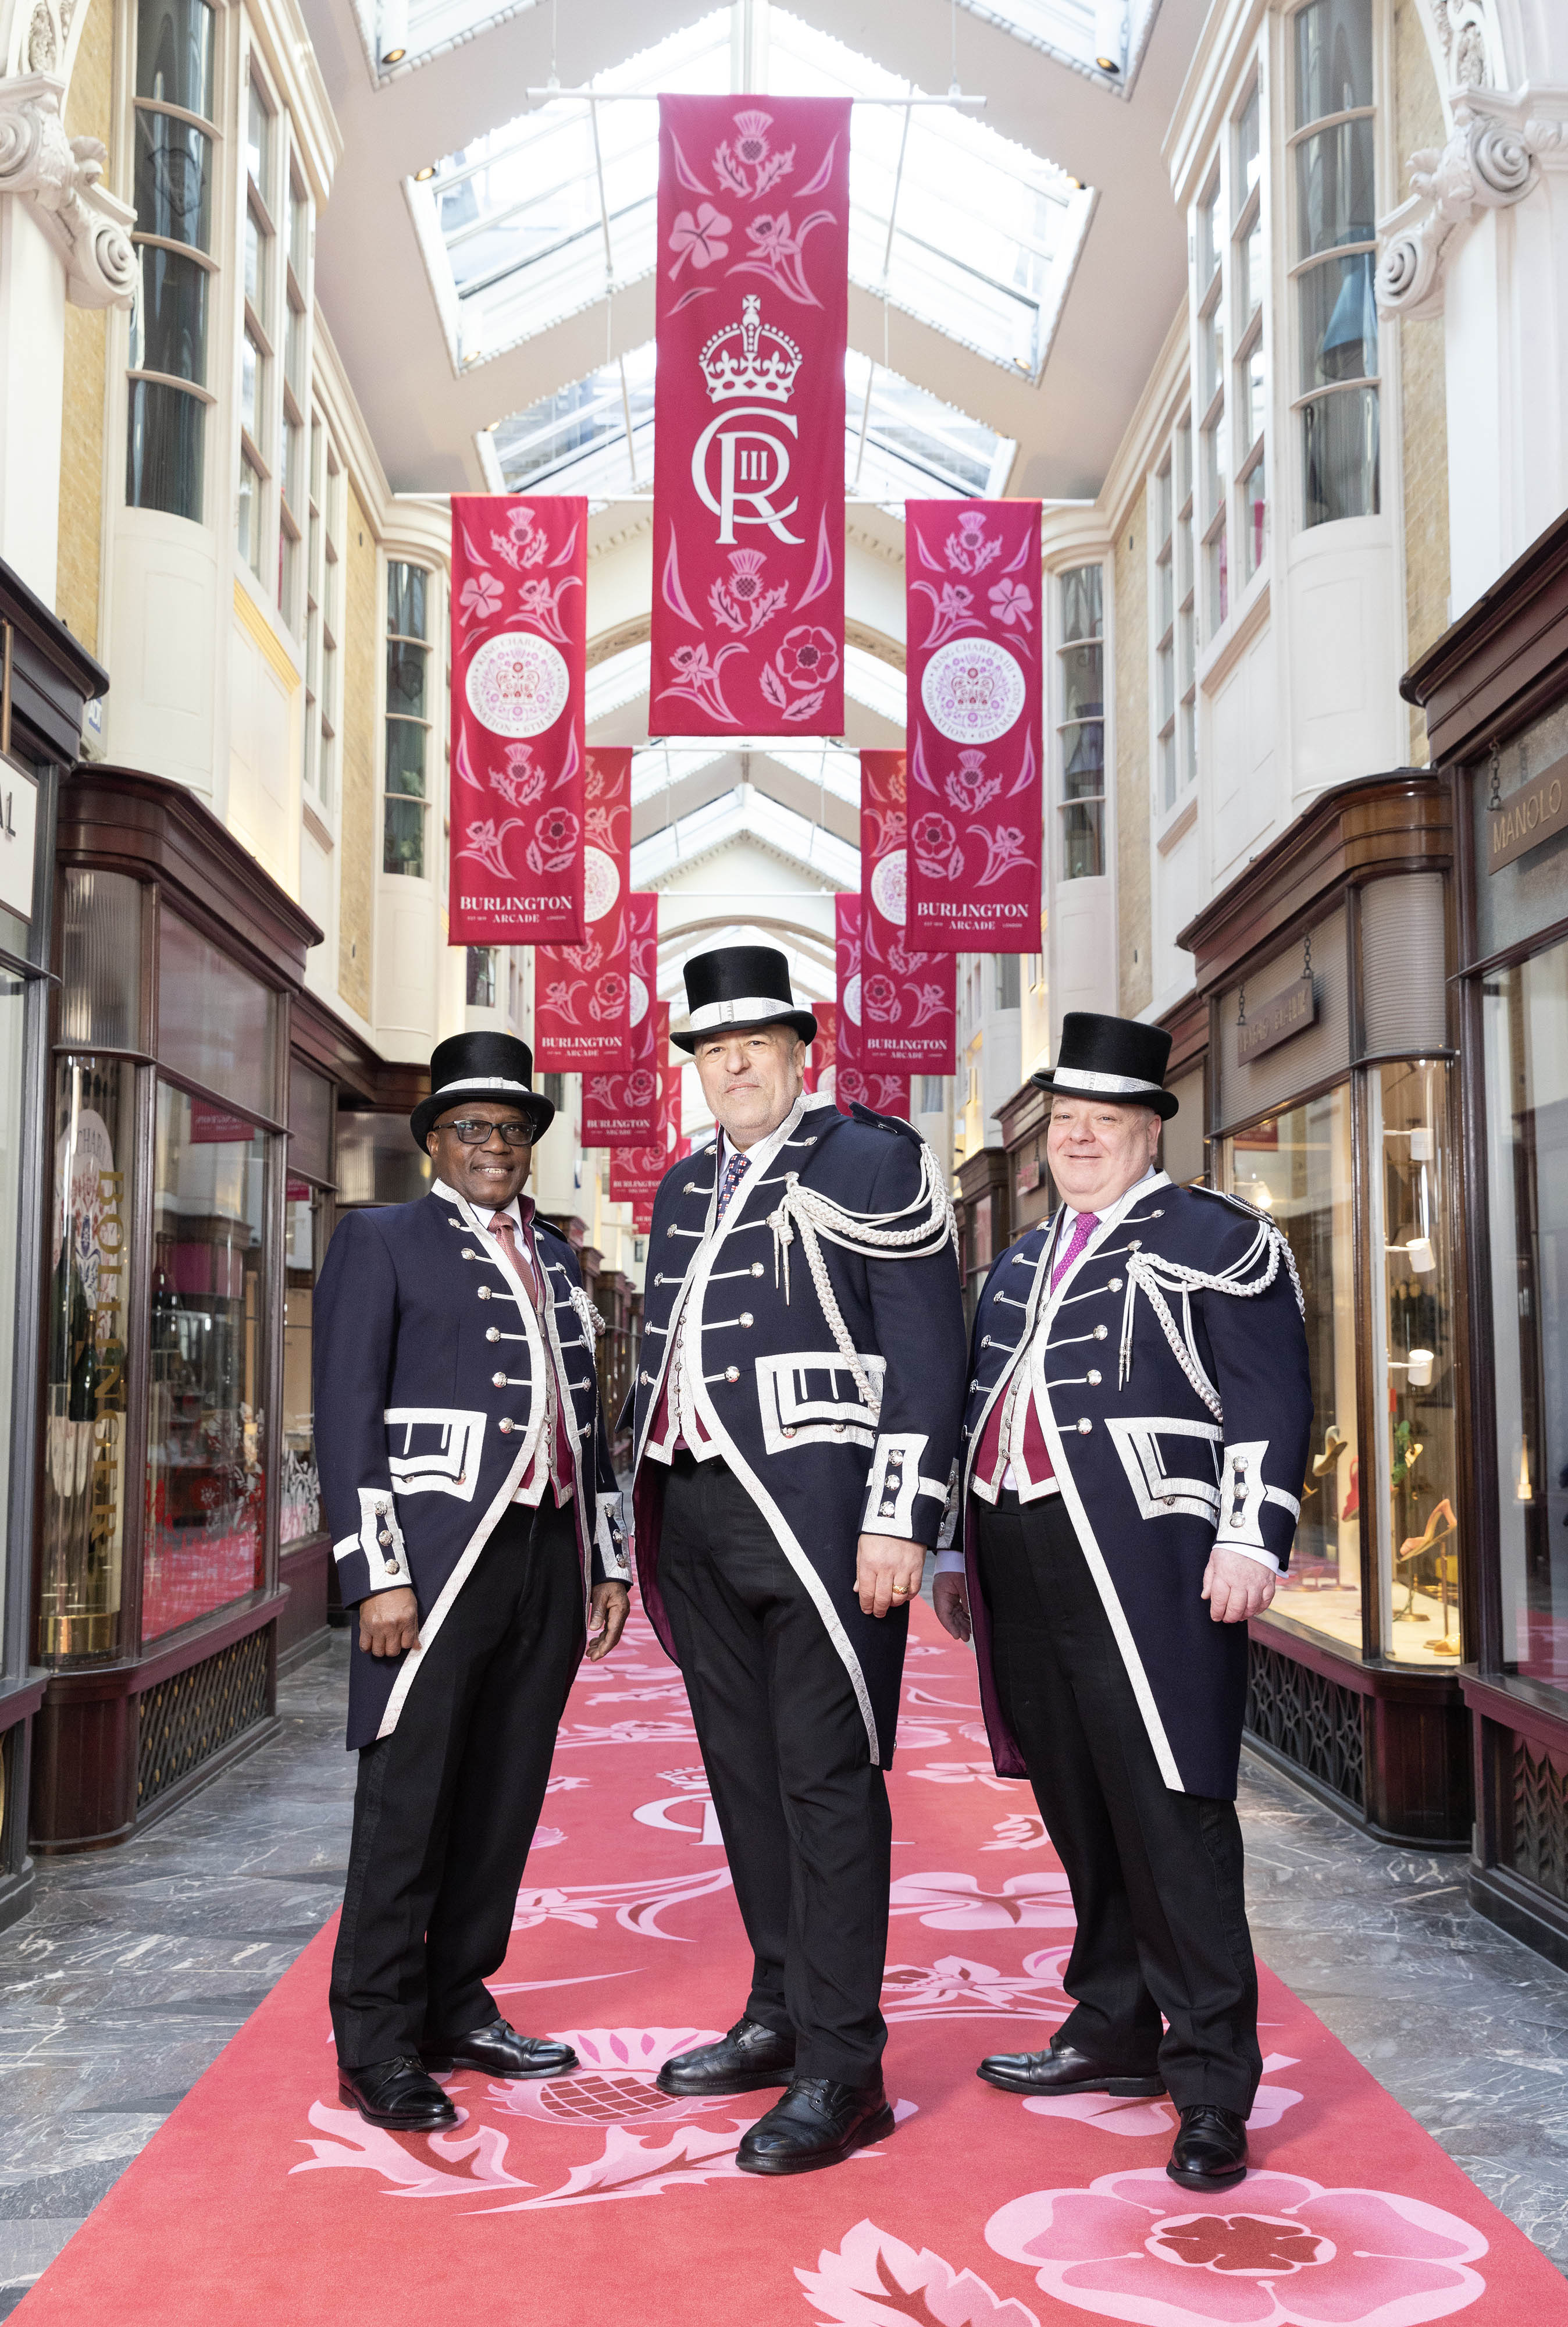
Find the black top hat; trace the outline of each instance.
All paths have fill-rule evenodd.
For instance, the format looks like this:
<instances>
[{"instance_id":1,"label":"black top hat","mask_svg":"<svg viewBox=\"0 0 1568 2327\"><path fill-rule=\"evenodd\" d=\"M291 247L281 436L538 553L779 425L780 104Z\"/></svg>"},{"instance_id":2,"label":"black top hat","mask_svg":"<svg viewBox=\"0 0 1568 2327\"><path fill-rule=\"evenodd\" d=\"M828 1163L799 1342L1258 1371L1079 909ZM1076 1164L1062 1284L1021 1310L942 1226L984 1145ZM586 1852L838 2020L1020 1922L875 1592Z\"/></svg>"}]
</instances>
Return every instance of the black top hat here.
<instances>
[{"instance_id":1,"label":"black top hat","mask_svg":"<svg viewBox=\"0 0 1568 2327\"><path fill-rule=\"evenodd\" d=\"M814 1014L794 1005L787 958L781 951L769 947L734 946L715 949L691 958L684 967L689 1017L686 1029L671 1034L671 1041L690 1054L704 1036L782 1023L791 1025L805 1042L813 1042L817 1029Z\"/></svg>"},{"instance_id":2,"label":"black top hat","mask_svg":"<svg viewBox=\"0 0 1568 2327\"><path fill-rule=\"evenodd\" d=\"M1031 1082L1047 1091L1068 1098L1103 1098L1115 1103L1145 1106L1167 1120L1178 1111L1179 1099L1162 1086L1172 1042L1169 1032L1140 1022L1088 1013L1065 1013L1055 1066L1032 1074Z\"/></svg>"},{"instance_id":3,"label":"black top hat","mask_svg":"<svg viewBox=\"0 0 1568 2327\"><path fill-rule=\"evenodd\" d=\"M489 1029L456 1033L436 1045L431 1057L431 1094L415 1108L409 1122L415 1144L425 1153L427 1135L440 1116L461 1103L481 1100L516 1106L518 1115L530 1124L535 1143L542 1136L555 1115L555 1103L532 1089L532 1054L527 1043L513 1035Z\"/></svg>"}]
</instances>

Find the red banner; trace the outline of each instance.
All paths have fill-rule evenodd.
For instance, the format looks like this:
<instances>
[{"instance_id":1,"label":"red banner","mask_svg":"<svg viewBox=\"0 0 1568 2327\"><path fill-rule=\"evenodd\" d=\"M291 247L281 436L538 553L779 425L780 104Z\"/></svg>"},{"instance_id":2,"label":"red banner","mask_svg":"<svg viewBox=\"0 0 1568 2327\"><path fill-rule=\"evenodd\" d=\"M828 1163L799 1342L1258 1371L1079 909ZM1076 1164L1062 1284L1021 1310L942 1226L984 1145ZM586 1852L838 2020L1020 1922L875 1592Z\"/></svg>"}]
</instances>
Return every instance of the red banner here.
<instances>
[{"instance_id":1,"label":"red banner","mask_svg":"<svg viewBox=\"0 0 1568 2327\"><path fill-rule=\"evenodd\" d=\"M660 1077L668 1044L660 1049L658 1033L658 898L655 892L630 893L630 1064L624 1070L591 1070L583 1075L581 1136L583 1146L643 1145L658 1136Z\"/></svg>"},{"instance_id":2,"label":"red banner","mask_svg":"<svg viewBox=\"0 0 1568 2327\"><path fill-rule=\"evenodd\" d=\"M1043 792L1041 507L1037 501L947 501L906 502L909 780L909 939L932 950L1022 953L1036 949L1041 903Z\"/></svg>"},{"instance_id":3,"label":"red banner","mask_svg":"<svg viewBox=\"0 0 1568 2327\"><path fill-rule=\"evenodd\" d=\"M842 98L667 96L660 98L651 729L660 734L837 734L843 733L844 534L850 102Z\"/></svg>"},{"instance_id":4,"label":"red banner","mask_svg":"<svg viewBox=\"0 0 1568 2327\"><path fill-rule=\"evenodd\" d=\"M838 997L835 1016L835 1104L846 1114L854 1102L908 1119L910 1094L909 1075L864 1066L861 1051L863 975L862 928L863 911L861 897L841 892L835 899Z\"/></svg>"},{"instance_id":5,"label":"red banner","mask_svg":"<svg viewBox=\"0 0 1568 2327\"><path fill-rule=\"evenodd\" d=\"M583 877L584 942L577 947L538 947L535 958L535 1066L540 1071L574 1072L602 1066L631 1067L630 747L594 748L586 752Z\"/></svg>"},{"instance_id":6,"label":"red banner","mask_svg":"<svg viewBox=\"0 0 1568 2327\"><path fill-rule=\"evenodd\" d=\"M664 1173L688 1151L681 1131L681 1064L672 1055L668 1040L669 1005L657 1005L657 1035L659 1089L659 1124L653 1138L645 1146L616 1146L610 1151L609 1193L611 1201L630 1202L633 1208L635 1227L644 1231L651 1225L652 1203Z\"/></svg>"},{"instance_id":7,"label":"red banner","mask_svg":"<svg viewBox=\"0 0 1568 2327\"><path fill-rule=\"evenodd\" d=\"M805 1087L807 1092L815 1092L820 1086L825 1076L835 1067L837 1008L835 1004L813 1001L809 1005L817 1024L817 1035L807 1049L805 1074Z\"/></svg>"},{"instance_id":8,"label":"red banner","mask_svg":"<svg viewBox=\"0 0 1568 2327\"><path fill-rule=\"evenodd\" d=\"M949 1076L956 1072L957 954L949 951L910 951L906 949L907 871L906 762L903 752L863 750L860 755L862 773L861 849L863 879L861 1057L866 1068Z\"/></svg>"},{"instance_id":9,"label":"red banner","mask_svg":"<svg viewBox=\"0 0 1568 2327\"><path fill-rule=\"evenodd\" d=\"M458 495L453 496L451 876L448 942L461 944L583 942L583 696L585 660L586 500L583 498Z\"/></svg>"}]
</instances>

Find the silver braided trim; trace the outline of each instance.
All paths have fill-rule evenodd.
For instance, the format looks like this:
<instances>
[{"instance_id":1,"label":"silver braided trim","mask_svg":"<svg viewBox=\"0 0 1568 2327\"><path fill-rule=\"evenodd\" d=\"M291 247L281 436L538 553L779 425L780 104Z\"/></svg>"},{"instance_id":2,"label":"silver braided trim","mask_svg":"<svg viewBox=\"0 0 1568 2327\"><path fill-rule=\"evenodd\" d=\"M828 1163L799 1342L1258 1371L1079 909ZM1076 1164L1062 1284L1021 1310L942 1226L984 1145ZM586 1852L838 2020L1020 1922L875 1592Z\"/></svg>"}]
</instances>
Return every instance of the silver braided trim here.
<instances>
[{"instance_id":1,"label":"silver braided trim","mask_svg":"<svg viewBox=\"0 0 1568 2327\"><path fill-rule=\"evenodd\" d=\"M781 1283L787 1305L790 1297L789 1248L798 1234L826 1321L869 1411L876 1412L880 1402L839 1311L819 1241L824 1237L842 1248L869 1259L923 1258L932 1257L950 1240L957 1252L957 1232L949 1191L933 1150L921 1140L921 1182L915 1197L901 1212L866 1215L844 1208L817 1191L801 1185L797 1173L787 1175L784 1195L767 1220L773 1236L776 1286Z\"/></svg>"},{"instance_id":2,"label":"silver braided trim","mask_svg":"<svg viewBox=\"0 0 1568 2327\"><path fill-rule=\"evenodd\" d=\"M1289 1272L1298 1309L1304 1321L1304 1303L1294 1259L1287 1240L1273 1223L1260 1219L1256 1235L1245 1254L1227 1270L1215 1275L1142 1250L1128 1257L1119 1355L1118 1389L1125 1388L1131 1373L1134 1314L1136 1294L1142 1289L1153 1310L1171 1349L1193 1389L1218 1421L1223 1422L1222 1402L1197 1357L1190 1298L1194 1292L1209 1291L1235 1297L1254 1298L1267 1291L1276 1280L1282 1254ZM1182 1305L1182 1326L1179 1328L1162 1295L1180 1293Z\"/></svg>"},{"instance_id":3,"label":"silver braided trim","mask_svg":"<svg viewBox=\"0 0 1568 2327\"><path fill-rule=\"evenodd\" d=\"M602 1336L606 1330L606 1323L593 1303L585 1289L580 1285L571 1287L570 1298L572 1304L583 1326L584 1332L591 1341Z\"/></svg>"}]
</instances>

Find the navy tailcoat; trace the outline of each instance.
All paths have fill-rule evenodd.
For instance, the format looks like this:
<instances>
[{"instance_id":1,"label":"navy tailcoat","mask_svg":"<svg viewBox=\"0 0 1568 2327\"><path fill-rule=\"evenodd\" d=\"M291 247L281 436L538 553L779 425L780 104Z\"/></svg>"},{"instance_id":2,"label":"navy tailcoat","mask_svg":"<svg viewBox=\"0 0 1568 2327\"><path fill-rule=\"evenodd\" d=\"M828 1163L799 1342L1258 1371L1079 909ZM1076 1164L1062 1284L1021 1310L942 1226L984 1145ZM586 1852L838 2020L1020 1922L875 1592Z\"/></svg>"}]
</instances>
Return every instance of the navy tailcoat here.
<instances>
[{"instance_id":1,"label":"navy tailcoat","mask_svg":"<svg viewBox=\"0 0 1568 2327\"><path fill-rule=\"evenodd\" d=\"M700 1325L701 1381L693 1385L700 1416L811 1596L854 1687L873 1763L891 1763L908 1621L902 1608L880 1620L862 1613L854 1591L858 1536L865 1529L930 1546L936 1539L951 1483L964 1396L965 1337L959 1276L939 1167L930 1166L938 1208L934 1232L908 1248L848 1249L824 1235L819 1248L833 1299L874 1395L870 1406L843 1357L799 1238L783 1247L770 1222L789 1178L874 1226L876 1216L905 1216L892 1229L907 1228L922 1185L923 1145L908 1124L857 1107L852 1118L811 1099L762 1175L746 1174L715 1232L715 1152L712 1147L672 1167L658 1187L648 1248L644 1327L634 1406L636 1556L642 1596L663 1647L679 1662L657 1581L666 1466L645 1453L676 1332L692 1302Z\"/></svg>"},{"instance_id":2,"label":"navy tailcoat","mask_svg":"<svg viewBox=\"0 0 1568 2327\"><path fill-rule=\"evenodd\" d=\"M1106 1612L1167 1787L1200 1796L1235 1797L1247 1680L1247 1625L1213 1621L1199 1588L1214 1547L1265 1548L1284 1570L1300 1510L1313 1416L1305 1330L1288 1246L1267 1215L1209 1188L1183 1188L1153 1175L1119 1222L1091 1243L1051 1292L1050 1278L1060 1211L1014 1244L990 1271L975 1314L960 1473L962 1536L987 1726L999 1773L1024 1777L1023 1759L1001 1715L990 1666L990 1622L978 1584L973 1468L988 1416L1019 1365L1041 1352L1045 1435L1059 1486Z\"/></svg>"},{"instance_id":3,"label":"navy tailcoat","mask_svg":"<svg viewBox=\"0 0 1568 2327\"><path fill-rule=\"evenodd\" d=\"M598 1392L591 1310L572 1248L546 1221L534 1220L536 1246L550 1294L538 1318L489 1248L477 1216L463 1200L439 1189L412 1204L346 1212L334 1231L314 1294L313 1342L315 1445L322 1497L345 1606L383 1589L412 1585L418 1605L421 1649L388 1659L352 1648L347 1744L353 1749L391 1734L428 1647L537 1454L546 1416L546 1364L575 1453L574 1509L586 1604L593 1583L630 1575L621 1534L620 1503Z\"/></svg>"}]
</instances>

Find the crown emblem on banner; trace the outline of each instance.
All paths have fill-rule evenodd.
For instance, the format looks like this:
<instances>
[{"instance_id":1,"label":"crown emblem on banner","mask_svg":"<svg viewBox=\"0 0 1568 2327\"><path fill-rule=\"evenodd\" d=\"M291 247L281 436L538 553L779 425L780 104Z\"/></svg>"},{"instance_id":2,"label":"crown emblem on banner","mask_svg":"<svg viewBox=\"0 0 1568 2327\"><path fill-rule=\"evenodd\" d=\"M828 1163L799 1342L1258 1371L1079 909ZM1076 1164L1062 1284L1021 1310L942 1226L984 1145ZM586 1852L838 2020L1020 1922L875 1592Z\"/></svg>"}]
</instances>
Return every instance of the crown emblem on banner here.
<instances>
[{"instance_id":1,"label":"crown emblem on banner","mask_svg":"<svg viewBox=\"0 0 1568 2327\"><path fill-rule=\"evenodd\" d=\"M789 401L802 357L800 347L784 333L761 321L759 295L750 294L743 298L742 321L715 334L702 350L700 359L713 402L753 397L784 404Z\"/></svg>"}]
</instances>

